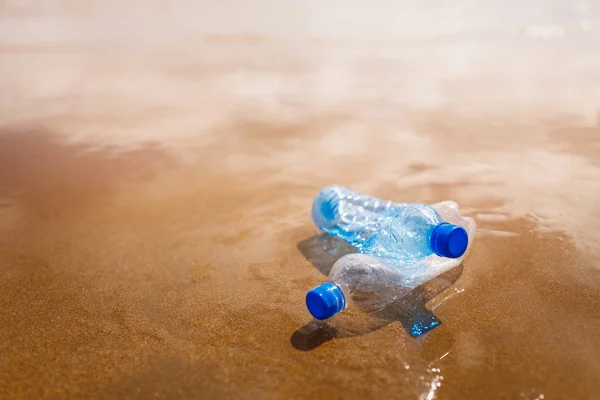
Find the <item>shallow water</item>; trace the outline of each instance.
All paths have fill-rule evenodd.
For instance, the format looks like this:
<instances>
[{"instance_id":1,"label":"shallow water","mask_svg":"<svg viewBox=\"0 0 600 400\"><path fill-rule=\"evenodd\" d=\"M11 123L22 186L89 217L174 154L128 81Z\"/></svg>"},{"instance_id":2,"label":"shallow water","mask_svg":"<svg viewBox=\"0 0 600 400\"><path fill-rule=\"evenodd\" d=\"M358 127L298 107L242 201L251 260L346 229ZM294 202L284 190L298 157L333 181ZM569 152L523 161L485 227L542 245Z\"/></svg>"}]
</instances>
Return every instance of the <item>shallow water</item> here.
<instances>
[{"instance_id":1,"label":"shallow water","mask_svg":"<svg viewBox=\"0 0 600 400\"><path fill-rule=\"evenodd\" d=\"M477 23L465 16L461 30L446 26L427 36L416 22L401 35L384 27L354 36L351 21L376 21L380 14L349 14L338 25L317 24L315 3L292 21L310 31L285 31L286 23L255 35L230 35L237 30L253 32L253 24L221 31L207 24L207 32L195 31L185 8L157 6L152 18L114 32L100 22L114 20L114 13L57 2L60 6L4 6L0 62L0 278L0 398L122 397L127 398L302 398L307 397L451 399L534 398L600 398L598 334L600 327L600 232L600 58L597 28L586 30L582 20L595 21L591 10L574 12L578 20L560 21L561 9L546 13L565 30L544 38L518 18L489 22L498 6L490 2ZM384 312L371 316L346 313L325 326L312 322L303 302L306 291L322 281L331 263L351 249L317 236L309 215L311 199L320 188L333 182L392 200L433 203L450 198L478 222L478 235L464 265L436 279ZM410 337L410 325L419 318L442 323L421 338ZM166 25L170 34L154 42L139 33L160 31L153 20ZM131 22L142 8L131 6L121 19ZM416 7L414 21L427 17ZM225 17L214 7L214 19Z\"/></svg>"}]
</instances>

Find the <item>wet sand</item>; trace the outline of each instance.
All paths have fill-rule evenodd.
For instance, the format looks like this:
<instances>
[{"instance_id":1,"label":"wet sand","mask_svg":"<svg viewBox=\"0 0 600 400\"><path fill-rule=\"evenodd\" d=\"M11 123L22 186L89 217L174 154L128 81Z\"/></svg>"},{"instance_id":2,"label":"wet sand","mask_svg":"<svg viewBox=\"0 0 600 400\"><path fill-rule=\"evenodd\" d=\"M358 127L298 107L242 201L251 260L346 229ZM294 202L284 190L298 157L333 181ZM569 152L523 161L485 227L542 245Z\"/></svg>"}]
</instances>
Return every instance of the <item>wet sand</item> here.
<instances>
[{"instance_id":1,"label":"wet sand","mask_svg":"<svg viewBox=\"0 0 600 400\"><path fill-rule=\"evenodd\" d=\"M600 254L600 128L596 117L600 106L600 59L587 38L579 37L550 41L521 36L461 37L393 40L211 35L171 44L113 43L3 44L0 54L0 398L225 398L600 399L600 272L598 261ZM304 305L305 292L323 280L333 260L353 249L319 236L309 216L310 201L320 188L333 182L397 201L432 203L452 198L478 222L478 235L464 264L416 290L412 295L377 315L344 314L325 325L313 322ZM415 318L434 318L442 323L424 336L412 338L408 328Z\"/></svg>"}]
</instances>

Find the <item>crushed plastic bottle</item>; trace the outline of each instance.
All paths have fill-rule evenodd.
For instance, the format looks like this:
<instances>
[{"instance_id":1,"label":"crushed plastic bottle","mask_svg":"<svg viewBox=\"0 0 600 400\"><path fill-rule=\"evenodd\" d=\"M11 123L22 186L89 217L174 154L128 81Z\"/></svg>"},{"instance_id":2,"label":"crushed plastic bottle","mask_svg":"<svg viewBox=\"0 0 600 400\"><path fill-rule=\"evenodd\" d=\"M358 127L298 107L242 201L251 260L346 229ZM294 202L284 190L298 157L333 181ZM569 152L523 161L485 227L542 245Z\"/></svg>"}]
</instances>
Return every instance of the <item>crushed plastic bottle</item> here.
<instances>
[{"instance_id":1,"label":"crushed plastic bottle","mask_svg":"<svg viewBox=\"0 0 600 400\"><path fill-rule=\"evenodd\" d=\"M468 245L468 233L460 226L444 221L440 215L433 207L423 204L395 203L359 193L336 185L323 188L315 198L312 207L312 219L319 228L329 234L339 237L363 252L386 258L409 261L415 261L433 254L449 258L460 258L464 253Z\"/></svg>"},{"instance_id":2,"label":"crushed plastic bottle","mask_svg":"<svg viewBox=\"0 0 600 400\"><path fill-rule=\"evenodd\" d=\"M379 259L363 254L349 254L339 259L334 265L329 275L330 280L310 290L306 296L306 304L309 311L316 319L322 320L327 319L349 307L355 307L365 311L375 311L382 308L409 293L410 289L401 286L402 278L401 272Z\"/></svg>"},{"instance_id":3,"label":"crushed plastic bottle","mask_svg":"<svg viewBox=\"0 0 600 400\"><path fill-rule=\"evenodd\" d=\"M371 312L380 310L410 293L414 288L459 265L464 260L464 254L457 258L440 257L434 254L417 261L410 261L376 257L366 254L348 254L339 259L334 265L329 274L329 280L309 291L306 296L306 304L309 311L316 319L322 320L327 319L348 308L352 308L367 312ZM471 239L475 238L476 226L475 221L471 218L461 216L456 202L445 201L432 206L443 219L463 228Z\"/></svg>"}]
</instances>

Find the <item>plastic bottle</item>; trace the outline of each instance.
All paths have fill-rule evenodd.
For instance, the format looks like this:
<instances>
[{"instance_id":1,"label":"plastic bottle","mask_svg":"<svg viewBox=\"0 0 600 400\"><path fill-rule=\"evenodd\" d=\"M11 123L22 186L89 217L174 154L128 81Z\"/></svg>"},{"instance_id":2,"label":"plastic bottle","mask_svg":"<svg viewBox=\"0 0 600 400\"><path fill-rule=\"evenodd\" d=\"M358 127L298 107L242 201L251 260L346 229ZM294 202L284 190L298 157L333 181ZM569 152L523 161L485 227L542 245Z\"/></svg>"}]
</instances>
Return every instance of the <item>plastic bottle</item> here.
<instances>
[{"instance_id":1,"label":"plastic bottle","mask_svg":"<svg viewBox=\"0 0 600 400\"><path fill-rule=\"evenodd\" d=\"M330 271L328 281L310 290L306 296L306 304L311 314L318 319L325 319L329 318L345 309L352 308L368 312L380 310L406 295L414 288L457 266L463 261L465 254L458 258L448 258L432 255L416 261L411 261L381 258L366 254L349 254L342 257L335 263ZM431 206L444 220L461 227L466 231L470 240L468 246L472 244L476 231L476 224L473 218L460 216L458 205L451 201L444 201Z\"/></svg>"},{"instance_id":2,"label":"plastic bottle","mask_svg":"<svg viewBox=\"0 0 600 400\"><path fill-rule=\"evenodd\" d=\"M306 296L306 304L309 311L316 319L322 320L327 319L347 308L358 308L366 312L375 311L384 307L410 292L410 288L406 288L401 285L402 279L402 273L379 259L363 254L349 254L339 259L334 265L329 275L330 280L309 291Z\"/></svg>"},{"instance_id":3,"label":"plastic bottle","mask_svg":"<svg viewBox=\"0 0 600 400\"><path fill-rule=\"evenodd\" d=\"M445 222L435 209L425 204L394 203L356 192L340 186L329 186L320 191L314 200L312 208L313 221L322 230L329 234L339 237L363 252L386 258L399 260L414 261L435 254L442 257L457 258L463 255L468 245L468 235L465 229L460 226Z\"/></svg>"}]
</instances>

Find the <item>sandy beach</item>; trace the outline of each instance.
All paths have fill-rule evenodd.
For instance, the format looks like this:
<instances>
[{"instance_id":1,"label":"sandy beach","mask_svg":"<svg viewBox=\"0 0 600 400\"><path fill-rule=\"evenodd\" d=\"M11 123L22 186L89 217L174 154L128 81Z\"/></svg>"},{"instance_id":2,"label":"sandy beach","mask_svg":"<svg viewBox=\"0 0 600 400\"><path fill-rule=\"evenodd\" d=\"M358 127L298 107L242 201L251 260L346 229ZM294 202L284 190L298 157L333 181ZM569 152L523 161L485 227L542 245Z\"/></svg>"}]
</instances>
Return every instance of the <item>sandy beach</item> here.
<instances>
[{"instance_id":1,"label":"sandy beach","mask_svg":"<svg viewBox=\"0 0 600 400\"><path fill-rule=\"evenodd\" d=\"M357 399L600 399L600 267L600 46L600 25L594 25L593 2L571 16L558 9L535 19L542 3L519 19L491 0L475 10L452 20L453 8L442 7L433 15L414 5L396 24L388 2L369 12L362 2L337 15L338 2L284 5L256 0L247 17L208 2L176 7L156 1L149 7L132 2L119 14L115 4L93 3L83 8L69 2L0 3L0 385L0 397L10 399L56 398ZM310 218L311 199L322 187L334 183L395 201L432 203L454 199L478 224L477 237L463 265L432 281L379 316L348 312L324 324L313 321L304 304L305 292L325 280L332 262L352 249L321 237ZM406 324L424 314L442 322L420 338L410 337Z\"/></svg>"}]
</instances>

